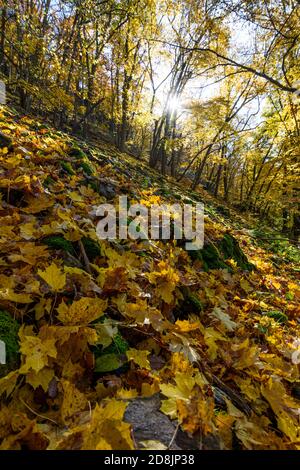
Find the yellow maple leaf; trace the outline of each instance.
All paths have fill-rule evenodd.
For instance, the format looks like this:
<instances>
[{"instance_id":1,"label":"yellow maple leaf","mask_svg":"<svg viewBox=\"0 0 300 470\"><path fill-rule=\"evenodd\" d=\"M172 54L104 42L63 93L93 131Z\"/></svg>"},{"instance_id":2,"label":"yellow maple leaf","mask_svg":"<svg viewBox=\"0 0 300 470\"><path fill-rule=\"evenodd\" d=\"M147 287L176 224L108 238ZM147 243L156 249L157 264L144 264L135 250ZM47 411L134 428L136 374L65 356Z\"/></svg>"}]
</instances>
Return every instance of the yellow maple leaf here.
<instances>
[{"instance_id":1,"label":"yellow maple leaf","mask_svg":"<svg viewBox=\"0 0 300 470\"><path fill-rule=\"evenodd\" d=\"M159 383L158 379L156 380L154 380L152 384L145 382L142 383L141 391L140 395L143 397L149 397L159 392L160 390Z\"/></svg>"},{"instance_id":2,"label":"yellow maple leaf","mask_svg":"<svg viewBox=\"0 0 300 470\"><path fill-rule=\"evenodd\" d=\"M2 159L1 164L4 168L9 169L15 168L15 167L19 166L22 160L22 156L18 154L19 155L14 155L5 159ZM5 149L2 150L3 154Z\"/></svg>"},{"instance_id":3,"label":"yellow maple leaf","mask_svg":"<svg viewBox=\"0 0 300 470\"><path fill-rule=\"evenodd\" d=\"M243 379L239 377L235 377L235 381L238 385L240 388L242 392L249 400L253 400L253 401L257 400L258 397L259 399L260 393L259 387L256 383L252 383L250 378L244 379Z\"/></svg>"},{"instance_id":4,"label":"yellow maple leaf","mask_svg":"<svg viewBox=\"0 0 300 470\"><path fill-rule=\"evenodd\" d=\"M44 315L46 311L49 315L50 314L52 305L52 299L47 299L43 298L34 306L35 316L36 320L40 320Z\"/></svg>"},{"instance_id":5,"label":"yellow maple leaf","mask_svg":"<svg viewBox=\"0 0 300 470\"><path fill-rule=\"evenodd\" d=\"M73 191L74 192L69 192L68 195L72 200L74 202L83 202L83 199L81 195L77 192Z\"/></svg>"},{"instance_id":6,"label":"yellow maple leaf","mask_svg":"<svg viewBox=\"0 0 300 470\"><path fill-rule=\"evenodd\" d=\"M9 288L13 289L15 286L15 281L12 276L8 277L2 274L0 274L0 284L2 287L2 289L0 291L4 288Z\"/></svg>"},{"instance_id":7,"label":"yellow maple leaf","mask_svg":"<svg viewBox=\"0 0 300 470\"><path fill-rule=\"evenodd\" d=\"M227 341L225 337L213 328L211 327L205 329L204 338L205 342L209 349L208 348L208 353L210 357L212 360L216 359L218 350L218 346L216 342L217 340Z\"/></svg>"},{"instance_id":8,"label":"yellow maple leaf","mask_svg":"<svg viewBox=\"0 0 300 470\"><path fill-rule=\"evenodd\" d=\"M7 397L11 394L15 387L19 376L19 370L16 370L9 373L9 374L5 376L0 379L0 396L4 394L5 393Z\"/></svg>"},{"instance_id":9,"label":"yellow maple leaf","mask_svg":"<svg viewBox=\"0 0 300 470\"><path fill-rule=\"evenodd\" d=\"M143 450L167 450L168 448L168 447L159 441L155 440L146 440L144 441L140 441L140 445L141 443L143 446Z\"/></svg>"},{"instance_id":10,"label":"yellow maple leaf","mask_svg":"<svg viewBox=\"0 0 300 470\"><path fill-rule=\"evenodd\" d=\"M61 413L63 420L65 423L77 413L81 411L85 410L88 404L88 401L84 394L79 391L69 380L63 380L60 382L63 389L63 402L61 408Z\"/></svg>"},{"instance_id":11,"label":"yellow maple leaf","mask_svg":"<svg viewBox=\"0 0 300 470\"><path fill-rule=\"evenodd\" d=\"M64 288L64 287L66 283L66 274L62 272L60 268L54 263L53 263L47 267L44 271L40 270L38 270L38 274L42 279L46 281L49 286L56 292L57 292Z\"/></svg>"},{"instance_id":12,"label":"yellow maple leaf","mask_svg":"<svg viewBox=\"0 0 300 470\"><path fill-rule=\"evenodd\" d=\"M165 302L169 304L173 302L174 298L173 293L179 281L179 277L176 271L164 261L161 261L158 265L159 271L154 271L147 274L148 279L151 283L156 285L156 292Z\"/></svg>"},{"instance_id":13,"label":"yellow maple leaf","mask_svg":"<svg viewBox=\"0 0 300 470\"><path fill-rule=\"evenodd\" d=\"M107 248L103 245L102 251L108 259L108 264L110 268L117 268L121 267L126 268L128 273L129 277L134 278L137 272L140 265L140 261L139 257L135 254L130 252L126 252L121 254L111 248Z\"/></svg>"},{"instance_id":14,"label":"yellow maple leaf","mask_svg":"<svg viewBox=\"0 0 300 470\"><path fill-rule=\"evenodd\" d=\"M161 411L172 419L175 419L177 416L177 400L174 398L168 398L170 399L163 400L160 408Z\"/></svg>"},{"instance_id":15,"label":"yellow maple leaf","mask_svg":"<svg viewBox=\"0 0 300 470\"><path fill-rule=\"evenodd\" d=\"M247 279L243 278L240 281L240 285L241 287L247 294L253 290L252 286L250 284Z\"/></svg>"},{"instance_id":16,"label":"yellow maple leaf","mask_svg":"<svg viewBox=\"0 0 300 470\"><path fill-rule=\"evenodd\" d=\"M102 345L104 349L105 348L108 347L112 342L114 337L118 332L117 326L113 326L112 322L106 319L102 322L95 325L96 330L98 335L98 343Z\"/></svg>"},{"instance_id":17,"label":"yellow maple leaf","mask_svg":"<svg viewBox=\"0 0 300 470\"><path fill-rule=\"evenodd\" d=\"M36 258L39 257L48 257L49 253L47 247L43 246L38 246L34 243L30 242L25 242L27 243L20 243L19 245L21 253L25 256L25 255L31 257L31 256Z\"/></svg>"},{"instance_id":18,"label":"yellow maple leaf","mask_svg":"<svg viewBox=\"0 0 300 470\"><path fill-rule=\"evenodd\" d=\"M272 283L276 290L277 290L281 289L281 285L280 282L276 281L277 280L272 280Z\"/></svg>"},{"instance_id":19,"label":"yellow maple leaf","mask_svg":"<svg viewBox=\"0 0 300 470\"><path fill-rule=\"evenodd\" d=\"M92 413L92 417L86 432L83 433L83 443L82 450L130 450L134 449L134 446L131 435L131 426L123 421L124 414L127 404L121 401L112 399L104 406L95 405L96 406Z\"/></svg>"},{"instance_id":20,"label":"yellow maple leaf","mask_svg":"<svg viewBox=\"0 0 300 470\"><path fill-rule=\"evenodd\" d=\"M216 423L218 427L218 432L221 437L221 441L222 441L224 446L224 450L228 450L232 448L233 428L234 430L233 426L235 419L234 417L224 413L223 415L222 413L222 419L218 419L217 418Z\"/></svg>"},{"instance_id":21,"label":"yellow maple leaf","mask_svg":"<svg viewBox=\"0 0 300 470\"><path fill-rule=\"evenodd\" d=\"M15 238L14 230L15 228L14 226L6 225L2 225L0 228L0 236L3 237L11 239Z\"/></svg>"},{"instance_id":22,"label":"yellow maple leaf","mask_svg":"<svg viewBox=\"0 0 300 470\"><path fill-rule=\"evenodd\" d=\"M51 338L58 342L58 346L65 346L72 337L76 336L77 340L75 346L73 342L72 344L73 351L78 347L82 351L87 344L96 344L98 338L95 329L85 326L65 326L57 325L53 326L45 325L40 328L39 337L44 341ZM68 354L68 348L65 353ZM67 360L70 358L68 356Z\"/></svg>"},{"instance_id":23,"label":"yellow maple leaf","mask_svg":"<svg viewBox=\"0 0 300 470\"><path fill-rule=\"evenodd\" d=\"M0 299L7 300L18 303L22 303L27 304L32 302L32 298L29 294L21 293L17 293L12 290L14 289L8 288L3 288L5 289L0 289Z\"/></svg>"},{"instance_id":24,"label":"yellow maple leaf","mask_svg":"<svg viewBox=\"0 0 300 470\"><path fill-rule=\"evenodd\" d=\"M72 215L70 210L65 208L59 207L58 207L56 212L59 217L60 218L65 221L70 222L71 222L72 219Z\"/></svg>"},{"instance_id":25,"label":"yellow maple leaf","mask_svg":"<svg viewBox=\"0 0 300 470\"><path fill-rule=\"evenodd\" d=\"M132 318L135 322L143 324L151 324L153 328L158 330L163 328L163 318L161 312L153 307L151 307L148 305L146 300L140 299L137 300L137 303L126 303L126 296L121 295L113 299L113 300L122 315Z\"/></svg>"},{"instance_id":26,"label":"yellow maple leaf","mask_svg":"<svg viewBox=\"0 0 300 470\"><path fill-rule=\"evenodd\" d=\"M131 348L126 351L126 354L129 361L131 360L141 368L144 368L149 370L151 369L149 359L148 361L147 357L150 353L150 351L146 351L134 349L135 348Z\"/></svg>"},{"instance_id":27,"label":"yellow maple leaf","mask_svg":"<svg viewBox=\"0 0 300 470\"><path fill-rule=\"evenodd\" d=\"M26 336L24 331L24 327L22 327L19 332L20 340L20 349L21 353L25 356L25 361L20 369L20 373L25 374L31 370L38 372L46 366L47 366L50 358L55 358L57 355L57 351L55 346L55 342L56 342L54 338L45 339L41 340L38 336Z\"/></svg>"},{"instance_id":28,"label":"yellow maple leaf","mask_svg":"<svg viewBox=\"0 0 300 470\"><path fill-rule=\"evenodd\" d=\"M293 442L299 441L299 436L300 432L297 418L293 412L293 409L298 410L298 403L290 397L289 397L283 384L278 380L270 378L267 383L261 385L261 392L264 397L269 403L277 418L278 428Z\"/></svg>"},{"instance_id":29,"label":"yellow maple leaf","mask_svg":"<svg viewBox=\"0 0 300 470\"><path fill-rule=\"evenodd\" d=\"M300 436L299 426L297 422L287 413L283 411L280 417L279 415L277 419L278 427L285 435L289 437L292 442L299 442L299 434Z\"/></svg>"},{"instance_id":30,"label":"yellow maple leaf","mask_svg":"<svg viewBox=\"0 0 300 470\"><path fill-rule=\"evenodd\" d=\"M240 369L244 369L253 366L253 365L257 359L259 352L258 347L255 345L251 346L250 346L243 348L237 349L240 355L238 359L234 364L235 368Z\"/></svg>"},{"instance_id":31,"label":"yellow maple leaf","mask_svg":"<svg viewBox=\"0 0 300 470\"><path fill-rule=\"evenodd\" d=\"M300 291L300 288L298 284L294 282L289 281L287 285L289 290L293 293L298 293L299 295Z\"/></svg>"},{"instance_id":32,"label":"yellow maple leaf","mask_svg":"<svg viewBox=\"0 0 300 470\"><path fill-rule=\"evenodd\" d=\"M98 382L95 388L96 390L96 395L97 399L101 400L109 396L111 392L110 387L105 387L104 383ZM123 399L123 396L119 396L117 393L117 397ZM123 390L122 388L121 390Z\"/></svg>"},{"instance_id":33,"label":"yellow maple leaf","mask_svg":"<svg viewBox=\"0 0 300 470\"><path fill-rule=\"evenodd\" d=\"M72 275L76 275L86 277L91 278L91 275L82 269L81 268L65 266L64 269L64 271L68 274Z\"/></svg>"},{"instance_id":34,"label":"yellow maple leaf","mask_svg":"<svg viewBox=\"0 0 300 470\"><path fill-rule=\"evenodd\" d=\"M192 322L188 320L178 320L175 322L175 326L183 333L193 331L201 328L201 325L199 321Z\"/></svg>"},{"instance_id":35,"label":"yellow maple leaf","mask_svg":"<svg viewBox=\"0 0 300 470\"><path fill-rule=\"evenodd\" d=\"M179 420L182 424L181 425L184 430L192 434L193 434L200 429L204 435L213 432L214 428L214 400L210 397L198 396L198 395L189 402L179 400L177 403L178 416Z\"/></svg>"},{"instance_id":36,"label":"yellow maple leaf","mask_svg":"<svg viewBox=\"0 0 300 470\"><path fill-rule=\"evenodd\" d=\"M176 385L168 384L161 384L160 387L163 394L169 398L175 399L179 399L185 401L189 401L191 396L192 391L196 383L194 378L183 373L178 373L175 377L175 381Z\"/></svg>"},{"instance_id":37,"label":"yellow maple leaf","mask_svg":"<svg viewBox=\"0 0 300 470\"><path fill-rule=\"evenodd\" d=\"M36 223L35 221L33 222L34 221L23 224L20 227L20 235L23 239L28 240L35 238L36 231L35 227Z\"/></svg>"},{"instance_id":38,"label":"yellow maple leaf","mask_svg":"<svg viewBox=\"0 0 300 470\"><path fill-rule=\"evenodd\" d=\"M236 434L238 438L242 443L245 448L249 450L276 450L283 449L283 438L278 436L267 427L266 419L264 416L258 417L253 417L253 420L248 420L243 416L237 419L235 423L234 428Z\"/></svg>"},{"instance_id":39,"label":"yellow maple leaf","mask_svg":"<svg viewBox=\"0 0 300 470\"><path fill-rule=\"evenodd\" d=\"M28 202L28 206L27 207L22 209L22 211L28 213L32 214L41 212L50 207L54 205L54 200L49 197L48 195L44 194L38 196L28 196L26 200Z\"/></svg>"},{"instance_id":40,"label":"yellow maple leaf","mask_svg":"<svg viewBox=\"0 0 300 470\"><path fill-rule=\"evenodd\" d=\"M45 392L49 389L48 388L50 382L53 378L55 374L54 375L54 370L48 367L44 367L44 368L37 372L33 371L34 370L29 371L26 375L26 383L30 384L34 389L39 388L37 387L41 386Z\"/></svg>"},{"instance_id":41,"label":"yellow maple leaf","mask_svg":"<svg viewBox=\"0 0 300 470\"><path fill-rule=\"evenodd\" d=\"M58 318L62 323L70 325L86 325L90 323L103 315L108 303L107 300L100 299L96 298L84 297L79 300L73 302L70 306L66 305L64 301L61 303L57 309L58 313L59 313Z\"/></svg>"},{"instance_id":42,"label":"yellow maple leaf","mask_svg":"<svg viewBox=\"0 0 300 470\"><path fill-rule=\"evenodd\" d=\"M126 400L138 397L138 391L135 389L126 389L122 388L118 390L116 396L121 399Z\"/></svg>"},{"instance_id":43,"label":"yellow maple leaf","mask_svg":"<svg viewBox=\"0 0 300 470\"><path fill-rule=\"evenodd\" d=\"M183 352L176 352L172 354L170 361L170 365L172 372L175 376L175 374L181 372L186 374L187 375L192 375L194 371L193 367L189 361L186 358Z\"/></svg>"},{"instance_id":44,"label":"yellow maple leaf","mask_svg":"<svg viewBox=\"0 0 300 470\"><path fill-rule=\"evenodd\" d=\"M68 361L64 363L62 373L62 377L67 379L71 381L73 381L77 378L82 376L84 372L84 368L78 363L74 363L69 359Z\"/></svg>"}]
</instances>

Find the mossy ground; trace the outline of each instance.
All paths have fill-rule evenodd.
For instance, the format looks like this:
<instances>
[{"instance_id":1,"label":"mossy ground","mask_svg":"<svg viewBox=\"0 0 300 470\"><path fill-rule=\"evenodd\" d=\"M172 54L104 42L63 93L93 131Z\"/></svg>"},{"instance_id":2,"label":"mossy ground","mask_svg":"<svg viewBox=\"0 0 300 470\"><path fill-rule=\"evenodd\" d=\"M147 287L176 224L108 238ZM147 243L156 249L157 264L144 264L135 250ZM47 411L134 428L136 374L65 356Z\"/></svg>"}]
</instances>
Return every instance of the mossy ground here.
<instances>
[{"instance_id":1,"label":"mossy ground","mask_svg":"<svg viewBox=\"0 0 300 470\"><path fill-rule=\"evenodd\" d=\"M62 169L68 174L71 176L75 175L75 172L70 162L62 161L61 164Z\"/></svg>"},{"instance_id":2,"label":"mossy ground","mask_svg":"<svg viewBox=\"0 0 300 470\"><path fill-rule=\"evenodd\" d=\"M208 243L200 250L190 252L191 259L197 259L203 262L203 268L207 271L211 269L226 269L231 270L230 266L225 262L230 259L235 261L238 267L244 270L251 271L254 269L254 265L248 261L247 257L241 249L237 240L231 235L226 233L221 241L217 244Z\"/></svg>"},{"instance_id":3,"label":"mossy ground","mask_svg":"<svg viewBox=\"0 0 300 470\"><path fill-rule=\"evenodd\" d=\"M247 257L242 250L239 245L238 241L231 235L227 233L224 236L220 246L225 259L232 259L236 262L238 266L244 270L251 271L254 269L254 265L248 261Z\"/></svg>"},{"instance_id":4,"label":"mossy ground","mask_svg":"<svg viewBox=\"0 0 300 470\"><path fill-rule=\"evenodd\" d=\"M62 250L65 252L69 253L74 256L76 255L76 243L73 243L67 240L62 236L58 235L55 235L44 238L42 241L42 243L46 244L49 248L58 250ZM95 241L84 236L81 240L89 260L93 261L96 257L101 255L101 250L99 244Z\"/></svg>"},{"instance_id":5,"label":"mossy ground","mask_svg":"<svg viewBox=\"0 0 300 470\"><path fill-rule=\"evenodd\" d=\"M95 173L94 169L84 151L78 147L73 146L69 152L69 155L75 159L74 165L76 169L81 169L86 175L90 176Z\"/></svg>"},{"instance_id":6,"label":"mossy ground","mask_svg":"<svg viewBox=\"0 0 300 470\"><path fill-rule=\"evenodd\" d=\"M10 313L4 310L0 310L0 340L5 343L6 353L6 364L0 365L0 377L4 376L11 370L17 367L19 360L19 352L18 333L20 326L18 322L10 315Z\"/></svg>"},{"instance_id":7,"label":"mossy ground","mask_svg":"<svg viewBox=\"0 0 300 470\"><path fill-rule=\"evenodd\" d=\"M55 235L46 238L41 241L48 246L48 247L53 249L62 250L69 253L73 255L75 255L75 251L72 243L64 238L63 236Z\"/></svg>"},{"instance_id":8,"label":"mossy ground","mask_svg":"<svg viewBox=\"0 0 300 470\"><path fill-rule=\"evenodd\" d=\"M96 257L101 255L101 250L99 244L95 241L89 238L85 237L83 237L82 240L83 245L85 249L87 255L90 261L93 261Z\"/></svg>"}]
</instances>

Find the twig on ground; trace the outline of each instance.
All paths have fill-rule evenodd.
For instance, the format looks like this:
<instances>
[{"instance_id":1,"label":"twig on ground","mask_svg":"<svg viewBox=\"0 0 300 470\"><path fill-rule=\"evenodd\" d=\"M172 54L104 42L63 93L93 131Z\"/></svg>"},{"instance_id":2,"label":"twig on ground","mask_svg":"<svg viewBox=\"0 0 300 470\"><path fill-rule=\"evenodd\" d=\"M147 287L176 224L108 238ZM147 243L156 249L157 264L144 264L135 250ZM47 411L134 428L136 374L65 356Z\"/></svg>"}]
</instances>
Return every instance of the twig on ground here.
<instances>
[{"instance_id":1,"label":"twig on ground","mask_svg":"<svg viewBox=\"0 0 300 470\"><path fill-rule=\"evenodd\" d=\"M176 427L170 442L169 443L167 447L167 450L171 450L170 449L177 435L179 428L180 424L179 421Z\"/></svg>"},{"instance_id":2,"label":"twig on ground","mask_svg":"<svg viewBox=\"0 0 300 470\"><path fill-rule=\"evenodd\" d=\"M92 272L89 260L87 255L83 244L81 240L78 241L79 245L84 262L85 266L87 272L92 275Z\"/></svg>"},{"instance_id":3,"label":"twig on ground","mask_svg":"<svg viewBox=\"0 0 300 470\"><path fill-rule=\"evenodd\" d=\"M43 419L50 421L56 425L57 427L58 425L58 423L54 420L46 416L42 415L38 413L33 409L21 398L20 399L20 400L26 408L30 410L33 414Z\"/></svg>"}]
</instances>

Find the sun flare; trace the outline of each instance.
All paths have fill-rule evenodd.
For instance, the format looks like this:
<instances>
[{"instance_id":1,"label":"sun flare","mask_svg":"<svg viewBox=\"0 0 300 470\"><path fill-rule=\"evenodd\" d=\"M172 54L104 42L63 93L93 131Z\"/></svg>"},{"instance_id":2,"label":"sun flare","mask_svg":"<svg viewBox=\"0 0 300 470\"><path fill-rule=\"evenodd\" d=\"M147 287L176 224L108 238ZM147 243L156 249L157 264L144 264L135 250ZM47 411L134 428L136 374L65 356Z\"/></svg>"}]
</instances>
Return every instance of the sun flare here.
<instances>
[{"instance_id":1,"label":"sun flare","mask_svg":"<svg viewBox=\"0 0 300 470\"><path fill-rule=\"evenodd\" d=\"M179 112L182 107L182 103L181 99L177 96L173 96L169 99L167 107L169 111L173 113L175 112Z\"/></svg>"}]
</instances>

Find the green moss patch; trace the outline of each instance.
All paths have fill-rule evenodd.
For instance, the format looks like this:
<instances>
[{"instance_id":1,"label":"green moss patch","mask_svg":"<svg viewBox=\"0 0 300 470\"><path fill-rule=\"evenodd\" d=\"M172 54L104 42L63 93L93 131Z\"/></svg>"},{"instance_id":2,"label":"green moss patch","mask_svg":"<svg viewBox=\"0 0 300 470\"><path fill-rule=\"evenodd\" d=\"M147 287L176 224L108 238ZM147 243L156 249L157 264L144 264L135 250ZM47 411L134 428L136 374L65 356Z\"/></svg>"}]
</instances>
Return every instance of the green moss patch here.
<instances>
[{"instance_id":1,"label":"green moss patch","mask_svg":"<svg viewBox=\"0 0 300 470\"><path fill-rule=\"evenodd\" d=\"M55 236L50 236L42 240L42 243L46 244L49 248L53 249L62 250L71 254L74 255L76 254L72 243L64 238L63 236L59 236L53 235Z\"/></svg>"},{"instance_id":2,"label":"green moss patch","mask_svg":"<svg viewBox=\"0 0 300 470\"><path fill-rule=\"evenodd\" d=\"M201 302L196 293L191 291L192 290L188 287L185 286L180 288L183 299L179 301L178 305L174 311L174 318L180 320L188 318L192 314L201 315L204 308Z\"/></svg>"},{"instance_id":3,"label":"green moss patch","mask_svg":"<svg viewBox=\"0 0 300 470\"><path fill-rule=\"evenodd\" d=\"M77 146L73 146L69 152L69 156L73 157L79 160L81 159L85 159L86 158L86 154L78 147Z\"/></svg>"},{"instance_id":4,"label":"green moss patch","mask_svg":"<svg viewBox=\"0 0 300 470\"><path fill-rule=\"evenodd\" d=\"M5 343L6 353L6 364L0 364L0 377L4 376L12 370L18 367L19 361L19 352L18 333L20 326L18 322L10 315L10 313L4 310L0 310L0 340Z\"/></svg>"},{"instance_id":5,"label":"green moss patch","mask_svg":"<svg viewBox=\"0 0 300 470\"><path fill-rule=\"evenodd\" d=\"M246 256L240 247L236 239L231 234L225 234L222 240L217 244L208 244L203 247L203 249L189 252L189 255L194 259L202 261L204 269L207 271L211 269L227 269L231 271L230 266L225 261L229 259L233 259L241 269L251 271L254 269L254 265L248 261Z\"/></svg>"},{"instance_id":6,"label":"green moss patch","mask_svg":"<svg viewBox=\"0 0 300 470\"><path fill-rule=\"evenodd\" d=\"M79 169L80 167L84 172L85 173L88 175L92 175L94 172L94 171L91 165L86 161L82 161L79 165Z\"/></svg>"},{"instance_id":7,"label":"green moss patch","mask_svg":"<svg viewBox=\"0 0 300 470\"><path fill-rule=\"evenodd\" d=\"M85 237L83 237L82 240L81 240L84 247L87 255L90 261L93 261L96 257L101 255L101 250L99 244L95 241L89 238Z\"/></svg>"},{"instance_id":8,"label":"green moss patch","mask_svg":"<svg viewBox=\"0 0 300 470\"><path fill-rule=\"evenodd\" d=\"M251 271L254 269L254 265L248 261L247 257L244 253L240 247L238 242L233 236L229 234L225 234L221 243L220 247L223 253L225 259L233 259L241 269Z\"/></svg>"},{"instance_id":9,"label":"green moss patch","mask_svg":"<svg viewBox=\"0 0 300 470\"><path fill-rule=\"evenodd\" d=\"M75 171L73 169L72 165L68 162L62 161L61 163L61 167L64 171L70 175L70 176L75 175Z\"/></svg>"},{"instance_id":10,"label":"green moss patch","mask_svg":"<svg viewBox=\"0 0 300 470\"><path fill-rule=\"evenodd\" d=\"M264 312L264 315L269 316L267 317L272 318L279 323L283 324L287 322L288 321L288 317L283 312L279 311L267 311L269 312Z\"/></svg>"}]
</instances>

